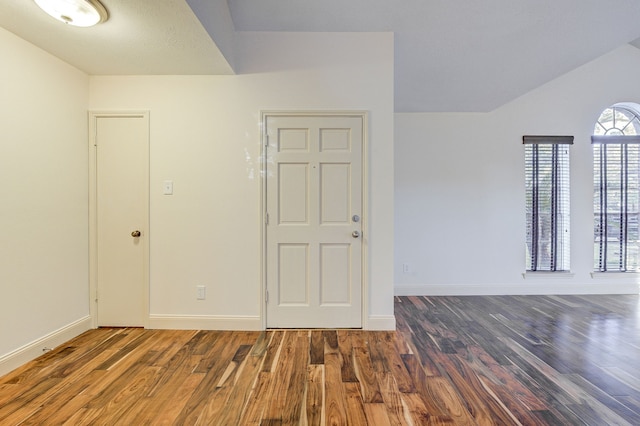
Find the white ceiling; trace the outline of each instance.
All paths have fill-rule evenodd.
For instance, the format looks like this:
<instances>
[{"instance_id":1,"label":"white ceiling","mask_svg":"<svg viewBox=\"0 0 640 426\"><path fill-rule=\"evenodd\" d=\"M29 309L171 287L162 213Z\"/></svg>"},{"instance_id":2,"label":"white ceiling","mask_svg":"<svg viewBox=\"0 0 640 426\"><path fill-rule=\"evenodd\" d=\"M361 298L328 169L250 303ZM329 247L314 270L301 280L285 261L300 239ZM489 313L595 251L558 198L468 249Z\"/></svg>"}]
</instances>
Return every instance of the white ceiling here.
<instances>
[{"instance_id":1,"label":"white ceiling","mask_svg":"<svg viewBox=\"0 0 640 426\"><path fill-rule=\"evenodd\" d=\"M226 74L233 73L233 31L393 32L395 39L395 110L399 112L438 111L490 111L543 84L620 46L640 38L640 0L619 0L608 2L595 0L321 0L101 0L111 15L106 23L87 29L65 26L47 16L30 0L1 0L0 5L0 26L90 74Z\"/></svg>"},{"instance_id":2,"label":"white ceiling","mask_svg":"<svg viewBox=\"0 0 640 426\"><path fill-rule=\"evenodd\" d=\"M50 17L40 10L33 0L0 0L0 26L82 70L92 75L205 74L232 74L233 70L191 9L184 0L100 0L109 12L109 18L105 23L89 28L79 28L63 24Z\"/></svg>"}]
</instances>

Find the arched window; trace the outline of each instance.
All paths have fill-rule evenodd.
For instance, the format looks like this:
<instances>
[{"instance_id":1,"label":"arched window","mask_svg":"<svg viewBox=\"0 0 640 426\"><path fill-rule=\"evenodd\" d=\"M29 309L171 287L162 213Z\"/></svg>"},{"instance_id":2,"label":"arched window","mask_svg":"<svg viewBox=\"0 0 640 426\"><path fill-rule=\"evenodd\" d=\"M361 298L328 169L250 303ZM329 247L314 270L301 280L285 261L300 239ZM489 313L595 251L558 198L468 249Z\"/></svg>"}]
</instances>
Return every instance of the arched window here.
<instances>
[{"instance_id":1,"label":"arched window","mask_svg":"<svg viewBox=\"0 0 640 426\"><path fill-rule=\"evenodd\" d=\"M598 271L638 271L640 266L639 257L640 252L639 248L640 238L638 225L640 189L640 105L633 103L619 103L603 110L595 126L592 141L594 160L594 269Z\"/></svg>"}]
</instances>

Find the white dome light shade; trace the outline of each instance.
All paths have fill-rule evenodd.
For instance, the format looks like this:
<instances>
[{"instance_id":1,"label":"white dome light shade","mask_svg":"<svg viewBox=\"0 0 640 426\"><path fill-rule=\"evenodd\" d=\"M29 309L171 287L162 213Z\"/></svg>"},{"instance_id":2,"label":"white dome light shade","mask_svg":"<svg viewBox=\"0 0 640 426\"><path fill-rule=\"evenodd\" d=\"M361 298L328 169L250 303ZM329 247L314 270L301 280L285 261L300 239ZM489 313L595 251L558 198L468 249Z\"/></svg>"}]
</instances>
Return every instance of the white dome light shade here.
<instances>
[{"instance_id":1,"label":"white dome light shade","mask_svg":"<svg viewBox=\"0 0 640 426\"><path fill-rule=\"evenodd\" d=\"M80 27L88 27L106 21L108 17L107 11L99 1L95 0L34 0L37 5L48 14L58 20L67 24Z\"/></svg>"}]
</instances>

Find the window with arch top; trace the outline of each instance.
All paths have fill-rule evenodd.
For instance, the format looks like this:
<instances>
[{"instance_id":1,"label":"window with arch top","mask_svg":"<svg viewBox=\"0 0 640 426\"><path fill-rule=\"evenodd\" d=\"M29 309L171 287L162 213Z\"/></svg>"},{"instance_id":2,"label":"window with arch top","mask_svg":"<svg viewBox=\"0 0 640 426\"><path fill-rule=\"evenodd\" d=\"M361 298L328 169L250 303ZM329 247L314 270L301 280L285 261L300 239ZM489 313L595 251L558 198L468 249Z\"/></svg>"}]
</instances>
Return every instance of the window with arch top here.
<instances>
[{"instance_id":1,"label":"window with arch top","mask_svg":"<svg viewBox=\"0 0 640 426\"><path fill-rule=\"evenodd\" d=\"M624 102L615 104L607 108L602 112L595 125L592 140L594 160L594 270L604 272L609 271L626 272L638 271L640 267L639 257L640 253L639 215L640 193L640 104Z\"/></svg>"}]
</instances>

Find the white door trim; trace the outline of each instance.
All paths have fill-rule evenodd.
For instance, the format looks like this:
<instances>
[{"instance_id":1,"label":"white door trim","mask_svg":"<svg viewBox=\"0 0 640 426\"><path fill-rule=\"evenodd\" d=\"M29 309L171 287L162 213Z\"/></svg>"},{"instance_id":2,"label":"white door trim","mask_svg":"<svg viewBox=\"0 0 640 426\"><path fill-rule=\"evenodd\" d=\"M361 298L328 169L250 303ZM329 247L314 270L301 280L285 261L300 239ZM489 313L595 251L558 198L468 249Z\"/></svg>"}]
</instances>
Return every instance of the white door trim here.
<instances>
[{"instance_id":1,"label":"white door trim","mask_svg":"<svg viewBox=\"0 0 640 426\"><path fill-rule=\"evenodd\" d=\"M97 299L98 280L97 275L97 188L97 154L96 145L97 119L103 117L111 117L144 118L149 127L149 111L139 111L89 111L89 182L89 301L91 324L93 328L98 328ZM143 308L144 316L144 327L149 328L149 240L148 236L142 239L143 248L144 304ZM142 196L146 199L149 207L149 153L147 153L147 161L140 165L144 170L146 181L144 186L145 192ZM143 228L149 230L149 219L148 214L144 217Z\"/></svg>"},{"instance_id":2,"label":"white door trim","mask_svg":"<svg viewBox=\"0 0 640 426\"><path fill-rule=\"evenodd\" d=\"M266 125L268 117L298 116L319 117L359 117L362 121L362 133L363 137L362 148L362 215L361 219L362 227L362 250L361 254L362 282L362 310L362 329L368 329L369 293L368 260L369 224L368 215L369 211L368 188L369 180L368 127L368 111L352 111L338 110L334 111L300 110L291 111L283 110L262 110L261 115L261 175L262 179L261 186L261 277L260 314L262 328L266 329L267 325L266 310L267 278L267 213L266 209L267 205L267 142Z\"/></svg>"}]
</instances>

